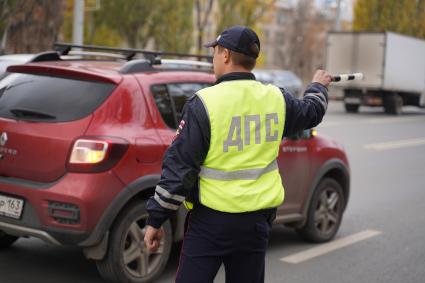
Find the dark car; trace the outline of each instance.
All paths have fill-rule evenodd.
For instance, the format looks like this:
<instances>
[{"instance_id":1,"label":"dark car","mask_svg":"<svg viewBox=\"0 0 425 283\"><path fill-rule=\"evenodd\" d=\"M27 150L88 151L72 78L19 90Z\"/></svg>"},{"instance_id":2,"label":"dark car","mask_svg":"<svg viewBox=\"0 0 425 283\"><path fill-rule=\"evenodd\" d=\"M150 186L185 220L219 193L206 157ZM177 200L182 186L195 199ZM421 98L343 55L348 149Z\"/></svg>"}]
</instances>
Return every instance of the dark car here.
<instances>
[{"instance_id":1,"label":"dark car","mask_svg":"<svg viewBox=\"0 0 425 283\"><path fill-rule=\"evenodd\" d=\"M288 92L297 97L299 97L302 93L302 82L300 78L292 72L287 70L277 70L259 69L255 69L254 72L256 79L266 84L270 83L284 89Z\"/></svg>"},{"instance_id":2,"label":"dark car","mask_svg":"<svg viewBox=\"0 0 425 283\"><path fill-rule=\"evenodd\" d=\"M60 55L67 55L72 46L68 46L60 52L47 52L35 57L27 64L10 66L6 77L0 81L0 249L10 246L20 237L35 237L55 245L72 245L82 247L87 258L95 260L101 275L106 279L116 282L151 282L161 273L167 262L172 243L182 239L186 211L182 206L171 220L164 224L165 235L158 250L153 253L148 252L143 242L146 217L145 201L153 194L160 177L163 154L173 139L185 101L198 90L212 84L215 79L210 64L193 61L160 60L157 55L136 50L121 50L123 60L95 60L91 59L63 60ZM306 239L317 242L332 240L338 229L349 197L349 171L347 157L342 147L333 140L316 135L314 130L308 130L282 142L278 161L286 192L285 202L278 210L276 223L293 226ZM148 59L133 59L135 53L143 53ZM98 47L100 51L112 51Z\"/></svg>"}]
</instances>

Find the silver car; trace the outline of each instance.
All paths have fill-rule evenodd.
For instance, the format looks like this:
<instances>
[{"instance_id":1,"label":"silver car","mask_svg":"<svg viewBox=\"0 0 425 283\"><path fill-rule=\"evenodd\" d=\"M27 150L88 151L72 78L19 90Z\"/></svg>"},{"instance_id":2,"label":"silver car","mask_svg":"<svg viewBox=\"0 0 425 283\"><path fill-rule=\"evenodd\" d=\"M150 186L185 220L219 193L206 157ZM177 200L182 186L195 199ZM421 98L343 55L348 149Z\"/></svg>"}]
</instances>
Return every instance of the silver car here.
<instances>
[{"instance_id":1,"label":"silver car","mask_svg":"<svg viewBox=\"0 0 425 283\"><path fill-rule=\"evenodd\" d=\"M4 73L9 65L22 64L27 62L31 60L34 56L34 54L12 54L10 55L4 55L0 56L0 75Z\"/></svg>"}]
</instances>

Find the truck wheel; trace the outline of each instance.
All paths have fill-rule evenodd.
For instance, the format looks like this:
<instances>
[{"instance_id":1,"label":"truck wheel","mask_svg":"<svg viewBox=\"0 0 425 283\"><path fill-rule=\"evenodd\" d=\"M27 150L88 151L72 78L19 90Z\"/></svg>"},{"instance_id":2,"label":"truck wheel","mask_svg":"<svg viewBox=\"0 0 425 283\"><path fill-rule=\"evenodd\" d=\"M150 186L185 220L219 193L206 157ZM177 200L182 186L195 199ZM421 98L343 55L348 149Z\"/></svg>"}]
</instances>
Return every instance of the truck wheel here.
<instances>
[{"instance_id":1,"label":"truck wheel","mask_svg":"<svg viewBox=\"0 0 425 283\"><path fill-rule=\"evenodd\" d=\"M385 100L384 101L384 107L385 113L395 115L400 115L402 112L403 100L401 96L397 94L388 94Z\"/></svg>"},{"instance_id":2,"label":"truck wheel","mask_svg":"<svg viewBox=\"0 0 425 283\"><path fill-rule=\"evenodd\" d=\"M137 283L154 282L164 269L168 260L173 240L170 221L165 222L163 226L164 234L157 252L149 252L144 243L144 238L147 215L145 203L133 203L123 212L112 227L110 240L107 253L104 259L96 262L98 270L103 278L112 282L120 282Z\"/></svg>"},{"instance_id":3,"label":"truck wheel","mask_svg":"<svg viewBox=\"0 0 425 283\"><path fill-rule=\"evenodd\" d=\"M357 104L345 104L345 109L347 113L357 113L359 110L359 106L361 105Z\"/></svg>"},{"instance_id":4,"label":"truck wheel","mask_svg":"<svg viewBox=\"0 0 425 283\"><path fill-rule=\"evenodd\" d=\"M296 231L303 238L309 241L319 243L329 241L334 237L338 230L342 219L345 203L343 192L340 184L332 178L325 178L319 183L314 192L309 207L307 214L307 220L304 226Z\"/></svg>"},{"instance_id":5,"label":"truck wheel","mask_svg":"<svg viewBox=\"0 0 425 283\"><path fill-rule=\"evenodd\" d=\"M12 245L15 241L19 239L19 237L13 236L7 234L2 231L0 231L0 249L3 249L8 247Z\"/></svg>"}]
</instances>

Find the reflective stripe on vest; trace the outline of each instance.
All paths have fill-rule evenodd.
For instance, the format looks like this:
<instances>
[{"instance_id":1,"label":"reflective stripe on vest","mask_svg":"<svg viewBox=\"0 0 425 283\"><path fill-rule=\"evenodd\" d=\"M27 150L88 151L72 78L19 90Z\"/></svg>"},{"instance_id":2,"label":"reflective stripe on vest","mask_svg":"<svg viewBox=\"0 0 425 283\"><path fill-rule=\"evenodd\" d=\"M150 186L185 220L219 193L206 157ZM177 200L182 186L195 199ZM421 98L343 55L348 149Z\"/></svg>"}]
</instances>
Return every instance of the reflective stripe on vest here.
<instances>
[{"instance_id":1,"label":"reflective stripe on vest","mask_svg":"<svg viewBox=\"0 0 425 283\"><path fill-rule=\"evenodd\" d=\"M233 180L254 180L258 179L262 175L268 172L278 169L277 161L274 161L264 168L254 169L249 169L233 171L230 172L222 171L202 166L199 176L205 178L228 181Z\"/></svg>"},{"instance_id":2,"label":"reflective stripe on vest","mask_svg":"<svg viewBox=\"0 0 425 283\"><path fill-rule=\"evenodd\" d=\"M254 80L235 80L221 83L211 87L201 90L197 94L201 99L208 114L211 128L210 148L200 172L200 190L199 197L202 204L216 210L227 212L244 212L276 207L283 201L284 192L276 160L278 154L285 121L285 101L280 89L271 85L264 85Z\"/></svg>"}]
</instances>

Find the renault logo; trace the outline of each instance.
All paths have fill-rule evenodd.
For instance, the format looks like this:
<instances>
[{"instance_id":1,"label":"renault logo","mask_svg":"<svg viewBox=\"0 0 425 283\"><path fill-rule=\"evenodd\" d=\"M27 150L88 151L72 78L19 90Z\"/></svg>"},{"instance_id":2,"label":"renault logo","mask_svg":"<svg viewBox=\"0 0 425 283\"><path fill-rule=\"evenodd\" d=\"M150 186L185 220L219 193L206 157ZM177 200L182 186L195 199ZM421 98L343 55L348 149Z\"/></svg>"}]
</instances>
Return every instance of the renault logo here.
<instances>
[{"instance_id":1,"label":"renault logo","mask_svg":"<svg viewBox=\"0 0 425 283\"><path fill-rule=\"evenodd\" d=\"M3 132L0 137L0 146L5 146L8 140L8 137L6 132Z\"/></svg>"}]
</instances>

